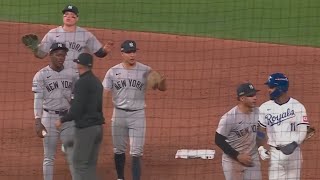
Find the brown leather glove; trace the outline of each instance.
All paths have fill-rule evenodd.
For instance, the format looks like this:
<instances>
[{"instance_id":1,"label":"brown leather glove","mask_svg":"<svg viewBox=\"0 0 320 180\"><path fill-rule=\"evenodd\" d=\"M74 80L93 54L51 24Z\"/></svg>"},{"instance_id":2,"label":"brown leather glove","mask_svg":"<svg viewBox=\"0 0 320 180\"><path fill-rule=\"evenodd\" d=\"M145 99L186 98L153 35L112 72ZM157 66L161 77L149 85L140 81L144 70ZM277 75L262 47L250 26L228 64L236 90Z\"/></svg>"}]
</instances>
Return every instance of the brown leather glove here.
<instances>
[{"instance_id":1,"label":"brown leather glove","mask_svg":"<svg viewBox=\"0 0 320 180\"><path fill-rule=\"evenodd\" d=\"M44 138L43 130L44 131L47 133L47 130L46 129L41 122L41 120L42 119L38 118L36 119L35 120L35 128L37 136L41 138Z\"/></svg>"}]
</instances>

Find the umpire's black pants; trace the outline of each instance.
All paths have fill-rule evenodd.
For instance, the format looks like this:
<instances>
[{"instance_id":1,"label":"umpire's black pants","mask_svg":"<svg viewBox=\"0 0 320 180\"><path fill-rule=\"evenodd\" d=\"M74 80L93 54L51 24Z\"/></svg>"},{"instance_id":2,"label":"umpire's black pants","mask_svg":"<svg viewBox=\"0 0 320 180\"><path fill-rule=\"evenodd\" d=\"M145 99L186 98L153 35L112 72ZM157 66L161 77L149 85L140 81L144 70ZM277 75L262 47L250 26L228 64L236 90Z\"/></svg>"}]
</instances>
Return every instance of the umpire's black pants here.
<instances>
[{"instance_id":1,"label":"umpire's black pants","mask_svg":"<svg viewBox=\"0 0 320 180\"><path fill-rule=\"evenodd\" d=\"M84 128L78 129L80 128L75 128L74 143L73 163L74 171L73 180L96 180L97 178L96 173L96 169L99 151L103 136L103 129L102 125L96 125L90 127Z\"/></svg>"}]
</instances>

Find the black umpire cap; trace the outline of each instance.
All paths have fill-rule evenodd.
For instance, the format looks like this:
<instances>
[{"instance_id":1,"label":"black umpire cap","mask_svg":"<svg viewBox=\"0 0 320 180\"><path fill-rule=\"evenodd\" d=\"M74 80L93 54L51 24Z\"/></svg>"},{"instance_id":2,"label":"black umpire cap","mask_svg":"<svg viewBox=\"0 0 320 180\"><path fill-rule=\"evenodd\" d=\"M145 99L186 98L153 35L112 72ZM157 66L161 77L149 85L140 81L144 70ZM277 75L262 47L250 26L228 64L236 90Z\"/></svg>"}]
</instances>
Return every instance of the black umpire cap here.
<instances>
[{"instance_id":1,"label":"black umpire cap","mask_svg":"<svg viewBox=\"0 0 320 180\"><path fill-rule=\"evenodd\" d=\"M66 50L64 51L68 52L68 49L64 43L53 43L51 46L49 51L50 53L54 51L62 49L60 50Z\"/></svg>"},{"instance_id":2,"label":"black umpire cap","mask_svg":"<svg viewBox=\"0 0 320 180\"><path fill-rule=\"evenodd\" d=\"M129 53L132 52L136 52L136 50L140 50L136 47L136 42L132 40L128 40L124 41L121 45L121 52Z\"/></svg>"},{"instance_id":3,"label":"black umpire cap","mask_svg":"<svg viewBox=\"0 0 320 180\"><path fill-rule=\"evenodd\" d=\"M81 53L78 57L78 58L73 60L75 63L83 65L88 67L92 67L93 65L93 56L91 54L87 53Z\"/></svg>"},{"instance_id":4,"label":"black umpire cap","mask_svg":"<svg viewBox=\"0 0 320 180\"><path fill-rule=\"evenodd\" d=\"M72 12L78 16L79 11L77 7L73 5L67 5L62 11L63 14L65 14L65 12Z\"/></svg>"},{"instance_id":5,"label":"black umpire cap","mask_svg":"<svg viewBox=\"0 0 320 180\"><path fill-rule=\"evenodd\" d=\"M238 97L245 96L252 96L256 95L257 92L261 90L256 90L254 86L252 85L254 84L248 83L244 83L240 85L239 85L237 89L237 95Z\"/></svg>"}]
</instances>

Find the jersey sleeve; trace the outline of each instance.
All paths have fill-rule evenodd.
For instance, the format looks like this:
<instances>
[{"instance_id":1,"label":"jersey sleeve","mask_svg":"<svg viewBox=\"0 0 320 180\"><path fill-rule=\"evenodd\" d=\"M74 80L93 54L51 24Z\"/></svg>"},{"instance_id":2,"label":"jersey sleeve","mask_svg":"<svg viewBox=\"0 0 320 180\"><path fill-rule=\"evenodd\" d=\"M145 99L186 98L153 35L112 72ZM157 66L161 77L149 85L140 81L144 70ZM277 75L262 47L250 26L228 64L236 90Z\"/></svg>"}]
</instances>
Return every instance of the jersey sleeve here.
<instances>
[{"instance_id":1,"label":"jersey sleeve","mask_svg":"<svg viewBox=\"0 0 320 180\"><path fill-rule=\"evenodd\" d=\"M309 123L307 113L305 108L304 105L300 104L298 112L296 114L297 118L295 119L299 122L295 122L297 123L297 126L302 125L309 125Z\"/></svg>"},{"instance_id":2,"label":"jersey sleeve","mask_svg":"<svg viewBox=\"0 0 320 180\"><path fill-rule=\"evenodd\" d=\"M96 53L101 47L102 49L102 45L98 40L91 32L87 32L88 34L88 39L86 45L89 50L92 53Z\"/></svg>"},{"instance_id":3,"label":"jersey sleeve","mask_svg":"<svg viewBox=\"0 0 320 180\"><path fill-rule=\"evenodd\" d=\"M43 80L40 72L37 72L34 77L33 79L32 86L32 92L37 93L43 93L44 83L44 81Z\"/></svg>"},{"instance_id":4,"label":"jersey sleeve","mask_svg":"<svg viewBox=\"0 0 320 180\"><path fill-rule=\"evenodd\" d=\"M49 31L43 38L41 42L38 47L39 47L40 50L46 53L48 53L52 44L54 43L51 37L51 35L52 37L54 33L51 31Z\"/></svg>"},{"instance_id":5,"label":"jersey sleeve","mask_svg":"<svg viewBox=\"0 0 320 180\"><path fill-rule=\"evenodd\" d=\"M233 124L229 121L228 120L230 116L231 115L226 114L222 116L219 122L218 127L216 131L218 133L226 137L228 136L231 131L233 127Z\"/></svg>"},{"instance_id":6,"label":"jersey sleeve","mask_svg":"<svg viewBox=\"0 0 320 180\"><path fill-rule=\"evenodd\" d=\"M34 93L34 117L37 118L41 118L42 116L42 112L43 100L44 96L43 94L44 82L42 78L41 77L41 73L39 72L37 72L33 79L32 90Z\"/></svg>"},{"instance_id":7,"label":"jersey sleeve","mask_svg":"<svg viewBox=\"0 0 320 180\"><path fill-rule=\"evenodd\" d=\"M266 128L267 126L267 122L265 117L265 113L264 109L265 109L263 105L262 104L259 108L259 112L258 123L261 127Z\"/></svg>"},{"instance_id":8,"label":"jersey sleeve","mask_svg":"<svg viewBox=\"0 0 320 180\"><path fill-rule=\"evenodd\" d=\"M104 88L104 89L109 90L111 90L113 88L112 73L112 69L109 69L106 74L102 82L102 84Z\"/></svg>"}]
</instances>

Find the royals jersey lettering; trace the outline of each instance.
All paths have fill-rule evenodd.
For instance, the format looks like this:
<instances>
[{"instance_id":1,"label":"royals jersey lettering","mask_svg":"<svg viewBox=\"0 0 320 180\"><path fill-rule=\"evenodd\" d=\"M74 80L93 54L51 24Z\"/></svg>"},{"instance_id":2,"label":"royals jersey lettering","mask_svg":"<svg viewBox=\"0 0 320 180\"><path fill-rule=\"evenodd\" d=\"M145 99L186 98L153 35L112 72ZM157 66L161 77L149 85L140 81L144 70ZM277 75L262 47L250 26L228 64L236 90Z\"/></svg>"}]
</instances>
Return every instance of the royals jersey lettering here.
<instances>
[{"instance_id":1,"label":"royals jersey lettering","mask_svg":"<svg viewBox=\"0 0 320 180\"><path fill-rule=\"evenodd\" d=\"M104 88L111 91L113 96L113 102L116 108L127 109L133 110L144 109L145 105L145 94L147 75L150 72L151 68L141 63L137 62L135 67L132 69L125 69L121 63L113 67L108 70L104 79L103 84Z\"/></svg>"},{"instance_id":2,"label":"royals jersey lettering","mask_svg":"<svg viewBox=\"0 0 320 180\"><path fill-rule=\"evenodd\" d=\"M300 102L293 98L290 98L288 102L284 104L280 105L271 100L264 103L260 106L260 110L259 123L261 127L267 128L268 140L268 144L272 146L278 146L285 145L298 140L299 136L299 131L296 129L301 125L309 125L305 108Z\"/></svg>"},{"instance_id":3,"label":"royals jersey lettering","mask_svg":"<svg viewBox=\"0 0 320 180\"><path fill-rule=\"evenodd\" d=\"M98 51L102 46L102 45L92 33L83 28L79 27L77 27L75 32L67 32L63 30L62 26L53 29L48 32L43 38L39 47L40 49L41 50L45 52L49 52L50 48L51 45L56 42L64 43L69 50L67 54L66 61L65 59L64 66L66 68L76 68L76 63L73 62L73 59L76 59L81 53L89 51L90 53L94 53Z\"/></svg>"},{"instance_id":4,"label":"royals jersey lettering","mask_svg":"<svg viewBox=\"0 0 320 180\"><path fill-rule=\"evenodd\" d=\"M48 65L36 73L33 79L32 91L36 93L43 93L43 108L50 110L64 110L69 109L73 85L77 78L77 75L72 68L64 69L59 72L52 70Z\"/></svg>"},{"instance_id":5,"label":"royals jersey lettering","mask_svg":"<svg viewBox=\"0 0 320 180\"><path fill-rule=\"evenodd\" d=\"M254 108L252 112L247 114L239 111L238 106L236 106L222 116L217 129L217 133L221 134L227 138L226 142L228 142L232 148L241 153L247 153L252 156L257 154L256 140L256 136L258 121L259 112L258 108ZM224 154L223 157L225 159L232 159Z\"/></svg>"}]
</instances>

